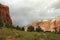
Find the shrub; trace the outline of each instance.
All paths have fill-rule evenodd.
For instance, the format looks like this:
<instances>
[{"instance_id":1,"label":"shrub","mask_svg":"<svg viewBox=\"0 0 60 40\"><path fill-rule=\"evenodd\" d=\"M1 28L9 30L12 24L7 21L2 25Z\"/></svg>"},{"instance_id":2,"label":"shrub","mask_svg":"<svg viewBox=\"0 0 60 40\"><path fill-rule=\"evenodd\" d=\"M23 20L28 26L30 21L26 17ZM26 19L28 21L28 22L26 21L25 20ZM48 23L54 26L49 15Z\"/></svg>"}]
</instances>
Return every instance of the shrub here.
<instances>
[{"instance_id":1,"label":"shrub","mask_svg":"<svg viewBox=\"0 0 60 40\"><path fill-rule=\"evenodd\" d=\"M39 25L37 29L36 27L36 31L38 32L42 31Z\"/></svg>"},{"instance_id":2,"label":"shrub","mask_svg":"<svg viewBox=\"0 0 60 40\"><path fill-rule=\"evenodd\" d=\"M3 22L1 18L0 19L0 27L4 26L3 25Z\"/></svg>"},{"instance_id":3,"label":"shrub","mask_svg":"<svg viewBox=\"0 0 60 40\"><path fill-rule=\"evenodd\" d=\"M30 25L28 28L28 31L32 32L33 30L34 32L34 27Z\"/></svg>"}]
</instances>

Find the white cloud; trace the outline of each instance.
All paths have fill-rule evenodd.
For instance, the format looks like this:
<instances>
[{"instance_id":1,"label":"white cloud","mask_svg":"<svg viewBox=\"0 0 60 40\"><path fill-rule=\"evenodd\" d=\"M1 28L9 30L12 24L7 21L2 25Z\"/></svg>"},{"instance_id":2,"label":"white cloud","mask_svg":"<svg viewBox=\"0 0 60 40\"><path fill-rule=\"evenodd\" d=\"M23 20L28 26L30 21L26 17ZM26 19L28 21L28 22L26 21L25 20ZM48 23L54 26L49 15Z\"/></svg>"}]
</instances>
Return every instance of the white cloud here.
<instances>
[{"instance_id":1,"label":"white cloud","mask_svg":"<svg viewBox=\"0 0 60 40\"><path fill-rule=\"evenodd\" d=\"M59 2L58 1L60 0L7 0L9 1L5 0L2 0L1 3L3 3L4 5L4 3L10 6L11 15L13 22L13 24L19 25L23 26L21 25L26 25L32 22L33 21L41 19L51 18L57 16L59 16L60 15L59 12L60 10L57 9L57 10L54 8L59 8L60 6L59 6ZM57 4L58 6L56 6ZM56 16L56 14L57 14L57 15Z\"/></svg>"}]
</instances>

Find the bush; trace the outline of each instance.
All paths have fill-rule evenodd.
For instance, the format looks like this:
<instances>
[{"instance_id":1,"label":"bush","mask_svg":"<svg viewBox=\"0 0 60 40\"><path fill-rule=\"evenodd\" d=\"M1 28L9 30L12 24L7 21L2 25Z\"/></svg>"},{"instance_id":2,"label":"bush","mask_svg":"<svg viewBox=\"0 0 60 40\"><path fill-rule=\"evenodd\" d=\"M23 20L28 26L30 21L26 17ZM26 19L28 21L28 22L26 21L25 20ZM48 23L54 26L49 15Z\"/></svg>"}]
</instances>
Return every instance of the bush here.
<instances>
[{"instance_id":1,"label":"bush","mask_svg":"<svg viewBox=\"0 0 60 40\"><path fill-rule=\"evenodd\" d=\"M21 30L24 31L24 27L22 27Z\"/></svg>"},{"instance_id":2,"label":"bush","mask_svg":"<svg viewBox=\"0 0 60 40\"><path fill-rule=\"evenodd\" d=\"M18 30L22 29L18 26L16 26L16 29Z\"/></svg>"},{"instance_id":3,"label":"bush","mask_svg":"<svg viewBox=\"0 0 60 40\"><path fill-rule=\"evenodd\" d=\"M28 32L29 30L30 32L34 31L34 27L33 26L29 26L28 28Z\"/></svg>"},{"instance_id":4,"label":"bush","mask_svg":"<svg viewBox=\"0 0 60 40\"><path fill-rule=\"evenodd\" d=\"M38 32L42 31L39 25L37 29L36 27L36 31Z\"/></svg>"},{"instance_id":5,"label":"bush","mask_svg":"<svg viewBox=\"0 0 60 40\"><path fill-rule=\"evenodd\" d=\"M3 22L1 18L0 20L0 27L4 26L3 25Z\"/></svg>"}]
</instances>

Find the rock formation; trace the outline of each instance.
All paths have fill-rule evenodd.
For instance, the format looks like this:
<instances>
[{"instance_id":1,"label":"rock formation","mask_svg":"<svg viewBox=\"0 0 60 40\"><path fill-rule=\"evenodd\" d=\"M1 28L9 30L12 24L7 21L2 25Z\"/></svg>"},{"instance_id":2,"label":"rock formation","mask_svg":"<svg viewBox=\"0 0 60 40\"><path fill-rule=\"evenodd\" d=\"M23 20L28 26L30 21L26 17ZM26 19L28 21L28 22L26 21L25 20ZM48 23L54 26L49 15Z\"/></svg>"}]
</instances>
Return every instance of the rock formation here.
<instances>
[{"instance_id":1,"label":"rock formation","mask_svg":"<svg viewBox=\"0 0 60 40\"><path fill-rule=\"evenodd\" d=\"M32 25L36 31L36 28L40 27L42 31L43 29L44 33L45 31L56 32L60 32L60 16L56 17L54 18L56 19L48 20L36 21L32 23Z\"/></svg>"},{"instance_id":2,"label":"rock formation","mask_svg":"<svg viewBox=\"0 0 60 40\"><path fill-rule=\"evenodd\" d=\"M44 20L43 21L41 27L41 29L45 32L46 31L50 31L50 20L46 20L48 19Z\"/></svg>"},{"instance_id":3,"label":"rock formation","mask_svg":"<svg viewBox=\"0 0 60 40\"><path fill-rule=\"evenodd\" d=\"M56 30L56 19L52 19L50 22L50 30L51 32L55 32Z\"/></svg>"},{"instance_id":4,"label":"rock formation","mask_svg":"<svg viewBox=\"0 0 60 40\"><path fill-rule=\"evenodd\" d=\"M12 21L10 17L9 11L9 7L5 5L0 4L0 19L1 19L7 23L10 24L12 24Z\"/></svg>"},{"instance_id":5,"label":"rock formation","mask_svg":"<svg viewBox=\"0 0 60 40\"><path fill-rule=\"evenodd\" d=\"M32 27L33 25L35 32L37 28L38 29L41 27L42 23L42 21L40 20L38 21L36 21L32 23Z\"/></svg>"},{"instance_id":6,"label":"rock formation","mask_svg":"<svg viewBox=\"0 0 60 40\"><path fill-rule=\"evenodd\" d=\"M60 16L59 16L55 18L56 20L56 31L59 32L60 32Z\"/></svg>"}]
</instances>

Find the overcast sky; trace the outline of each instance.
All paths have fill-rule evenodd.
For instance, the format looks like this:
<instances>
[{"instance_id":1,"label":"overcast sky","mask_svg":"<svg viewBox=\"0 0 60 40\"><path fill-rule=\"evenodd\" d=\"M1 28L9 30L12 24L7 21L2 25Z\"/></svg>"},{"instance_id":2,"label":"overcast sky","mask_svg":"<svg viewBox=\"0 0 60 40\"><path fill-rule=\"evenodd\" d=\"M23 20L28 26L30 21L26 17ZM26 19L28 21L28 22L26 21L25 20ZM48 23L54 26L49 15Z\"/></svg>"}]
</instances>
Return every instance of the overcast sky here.
<instances>
[{"instance_id":1,"label":"overcast sky","mask_svg":"<svg viewBox=\"0 0 60 40\"><path fill-rule=\"evenodd\" d=\"M60 0L0 0L0 3L4 4L9 6L10 10L10 15L12 19L14 25L24 26L31 23L32 22L36 20L44 19L48 19L49 18L50 19L55 17L56 16L60 16Z\"/></svg>"}]
</instances>

